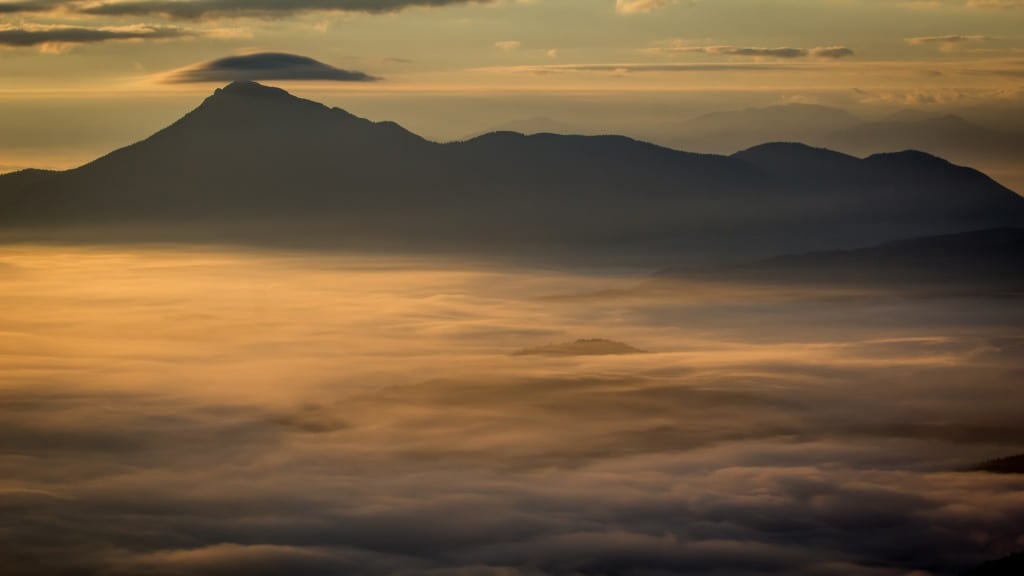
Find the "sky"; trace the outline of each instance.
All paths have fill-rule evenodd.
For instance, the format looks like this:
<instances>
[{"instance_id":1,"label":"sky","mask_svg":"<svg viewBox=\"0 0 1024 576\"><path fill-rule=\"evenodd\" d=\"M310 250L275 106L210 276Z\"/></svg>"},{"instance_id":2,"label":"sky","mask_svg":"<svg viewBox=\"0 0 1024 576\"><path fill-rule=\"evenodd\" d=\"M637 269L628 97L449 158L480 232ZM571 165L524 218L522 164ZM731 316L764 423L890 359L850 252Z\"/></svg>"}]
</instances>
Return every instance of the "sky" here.
<instances>
[{"instance_id":1,"label":"sky","mask_svg":"<svg viewBox=\"0 0 1024 576\"><path fill-rule=\"evenodd\" d=\"M434 140L456 138L516 119L544 115L605 131L643 133L645 126L719 109L798 102L835 105L876 117L904 109L964 111L993 126L1019 122L1024 87L1024 2L1017 0L627 0L299 0L1 0L0 5L0 171L30 166L68 168L141 138L181 116L215 88L235 78L274 71L267 82L374 119L392 119Z\"/></svg>"}]
</instances>

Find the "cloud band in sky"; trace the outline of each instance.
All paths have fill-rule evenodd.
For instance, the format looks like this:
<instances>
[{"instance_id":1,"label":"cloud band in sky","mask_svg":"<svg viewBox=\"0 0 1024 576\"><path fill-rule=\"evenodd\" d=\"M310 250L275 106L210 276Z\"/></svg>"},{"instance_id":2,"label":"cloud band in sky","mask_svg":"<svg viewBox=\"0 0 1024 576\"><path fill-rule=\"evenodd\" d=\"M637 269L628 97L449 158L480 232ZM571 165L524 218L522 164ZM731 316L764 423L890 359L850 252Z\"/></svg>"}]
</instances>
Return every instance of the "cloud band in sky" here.
<instances>
[{"instance_id":1,"label":"cloud band in sky","mask_svg":"<svg viewBox=\"0 0 1024 576\"><path fill-rule=\"evenodd\" d=\"M616 11L623 14L627 14L648 13L657 9L665 7L669 2L666 0L616 0Z\"/></svg>"},{"instance_id":2,"label":"cloud band in sky","mask_svg":"<svg viewBox=\"0 0 1024 576\"><path fill-rule=\"evenodd\" d=\"M44 45L61 45L95 43L117 40L138 40L179 38L191 35L188 31L180 28L143 25L115 27L91 28L72 26L46 25L33 25L28 24L20 26L0 26L0 46L15 47L28 47Z\"/></svg>"},{"instance_id":3,"label":"cloud band in sky","mask_svg":"<svg viewBox=\"0 0 1024 576\"><path fill-rule=\"evenodd\" d=\"M6 2L0 3L0 14L13 14L22 13L45 12L52 10L60 4L58 1L52 0L22 0L24 1Z\"/></svg>"},{"instance_id":4,"label":"cloud band in sky","mask_svg":"<svg viewBox=\"0 0 1024 576\"><path fill-rule=\"evenodd\" d=\"M952 34L953 35L927 36L907 38L906 42L912 45L941 44L955 44L969 42L983 41L989 39L985 36L981 35L974 35Z\"/></svg>"},{"instance_id":5,"label":"cloud band in sky","mask_svg":"<svg viewBox=\"0 0 1024 576\"><path fill-rule=\"evenodd\" d=\"M156 15L177 19L198 19L214 16L240 16L279 17L301 12L318 11L379 13L393 13L412 7L438 7L454 5L488 3L493 0L297 0L284 2L277 0L138 0L122 2L103 2L78 8L81 13L108 16L143 16Z\"/></svg>"},{"instance_id":6,"label":"cloud band in sky","mask_svg":"<svg viewBox=\"0 0 1024 576\"><path fill-rule=\"evenodd\" d=\"M763 47L744 47L727 45L705 46L687 46L678 42L668 47L655 49L656 52L667 53L696 53L725 56L766 57L771 58L794 59L807 57L837 59L853 56L855 51L844 46L825 46L808 49L804 48L784 47L769 48Z\"/></svg>"}]
</instances>

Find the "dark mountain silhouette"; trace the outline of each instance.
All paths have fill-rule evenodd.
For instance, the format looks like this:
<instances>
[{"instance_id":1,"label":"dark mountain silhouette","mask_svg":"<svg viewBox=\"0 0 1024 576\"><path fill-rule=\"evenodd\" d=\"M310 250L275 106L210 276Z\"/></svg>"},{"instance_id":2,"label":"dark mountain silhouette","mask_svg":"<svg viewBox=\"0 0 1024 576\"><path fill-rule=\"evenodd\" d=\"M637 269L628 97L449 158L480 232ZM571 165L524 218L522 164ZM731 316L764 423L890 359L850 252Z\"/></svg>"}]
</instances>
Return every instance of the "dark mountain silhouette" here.
<instances>
[{"instance_id":1,"label":"dark mountain silhouette","mask_svg":"<svg viewBox=\"0 0 1024 576\"><path fill-rule=\"evenodd\" d=\"M463 141L472 139L495 132L514 132L525 135L546 134L578 135L592 132L545 116L536 116L511 121L474 133L461 139Z\"/></svg>"},{"instance_id":2,"label":"dark mountain silhouette","mask_svg":"<svg viewBox=\"0 0 1024 576\"><path fill-rule=\"evenodd\" d=\"M975 471L986 472L998 474L1024 474L1024 454L1021 454L987 461L974 468Z\"/></svg>"},{"instance_id":3,"label":"dark mountain silhouette","mask_svg":"<svg viewBox=\"0 0 1024 576\"><path fill-rule=\"evenodd\" d=\"M598 137L491 133L469 141L444 144L432 143L391 122L373 122L253 82L237 82L220 90L174 124L147 139L65 173L22 172L0 177L0 222L6 238L84 238L110 240L203 240L322 245L409 247L551 255L553 251L593 255L601 260L642 259L660 262L683 254L765 256L782 252L866 245L896 238L991 227L1024 225L1024 200L980 173L925 154L909 152L861 159L793 144L766 144L729 157L685 153L618 136Z\"/></svg>"},{"instance_id":4,"label":"dark mountain silhouette","mask_svg":"<svg viewBox=\"0 0 1024 576\"><path fill-rule=\"evenodd\" d=\"M885 121L865 123L824 135L811 141L855 154L861 154L880 150L915 149L922 150L964 163L982 167L995 177L1018 191L1024 191L1024 172L1019 168L1024 156L1024 134L993 129L975 124L955 115L907 119L903 116Z\"/></svg>"},{"instance_id":5,"label":"dark mountain silhouette","mask_svg":"<svg viewBox=\"0 0 1024 576\"><path fill-rule=\"evenodd\" d=\"M1024 551L998 560L989 561L966 573L965 576L1018 576L1024 573Z\"/></svg>"},{"instance_id":6,"label":"dark mountain silhouette","mask_svg":"<svg viewBox=\"0 0 1024 576\"><path fill-rule=\"evenodd\" d=\"M7 182L13 185L26 185L45 178L57 172L49 170L27 169L17 171L8 173L1 175Z\"/></svg>"},{"instance_id":7,"label":"dark mountain silhouette","mask_svg":"<svg viewBox=\"0 0 1024 576\"><path fill-rule=\"evenodd\" d=\"M674 129L674 135L659 137L658 141L676 148L717 153L729 152L768 141L799 141L859 156L885 151L918 150L946 158L958 163L979 167L1019 192L1024 190L1024 171L1020 167L1024 154L1024 134L1010 130L1002 130L977 124L955 115L938 115L915 110L904 110L880 120L866 121L842 109L806 104L785 105L717 112L690 119Z\"/></svg>"},{"instance_id":8,"label":"dark mountain silhouette","mask_svg":"<svg viewBox=\"0 0 1024 576\"><path fill-rule=\"evenodd\" d=\"M672 270L665 275L705 275L769 282L809 282L817 284L848 284L953 291L981 289L987 292L1024 293L1024 228L1003 228L895 241L864 249L816 252L772 258L750 265L719 268L708 271Z\"/></svg>"}]
</instances>

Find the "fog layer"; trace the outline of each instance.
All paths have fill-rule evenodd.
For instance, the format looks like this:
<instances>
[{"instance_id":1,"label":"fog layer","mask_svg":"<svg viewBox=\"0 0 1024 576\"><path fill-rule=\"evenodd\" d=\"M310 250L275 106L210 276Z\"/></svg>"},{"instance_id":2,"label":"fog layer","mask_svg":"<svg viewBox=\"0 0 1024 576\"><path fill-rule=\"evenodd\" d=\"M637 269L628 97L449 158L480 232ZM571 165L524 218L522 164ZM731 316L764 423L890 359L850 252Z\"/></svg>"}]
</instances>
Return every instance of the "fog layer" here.
<instances>
[{"instance_id":1,"label":"fog layer","mask_svg":"<svg viewBox=\"0 0 1024 576\"><path fill-rule=\"evenodd\" d=\"M973 471L980 462L1023 452L1024 308L1015 299L915 299L882 292L687 282L648 284L642 275L616 272L568 273L413 258L197 250L20 246L0 249L0 549L5 574L640 574L683 573L841 575L951 574L1024 547L1024 476ZM602 343L601 354L573 353L581 344Z\"/></svg>"}]
</instances>

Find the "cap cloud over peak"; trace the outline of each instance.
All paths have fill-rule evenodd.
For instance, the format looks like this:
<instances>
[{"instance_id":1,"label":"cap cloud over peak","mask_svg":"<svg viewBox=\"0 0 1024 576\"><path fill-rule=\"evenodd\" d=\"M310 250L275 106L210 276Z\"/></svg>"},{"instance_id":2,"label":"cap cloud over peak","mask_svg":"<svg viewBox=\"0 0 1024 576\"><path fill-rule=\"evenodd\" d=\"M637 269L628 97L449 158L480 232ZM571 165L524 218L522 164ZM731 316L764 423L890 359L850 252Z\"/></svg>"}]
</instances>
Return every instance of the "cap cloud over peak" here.
<instances>
[{"instance_id":1,"label":"cap cloud over peak","mask_svg":"<svg viewBox=\"0 0 1024 576\"><path fill-rule=\"evenodd\" d=\"M172 83L188 83L281 80L305 80L347 82L371 82L379 79L364 72L338 68L311 58L294 54L275 52L262 52L221 58L180 69L166 77L165 82Z\"/></svg>"}]
</instances>

